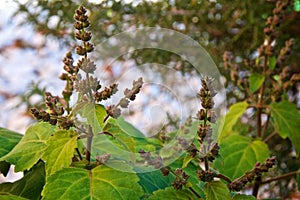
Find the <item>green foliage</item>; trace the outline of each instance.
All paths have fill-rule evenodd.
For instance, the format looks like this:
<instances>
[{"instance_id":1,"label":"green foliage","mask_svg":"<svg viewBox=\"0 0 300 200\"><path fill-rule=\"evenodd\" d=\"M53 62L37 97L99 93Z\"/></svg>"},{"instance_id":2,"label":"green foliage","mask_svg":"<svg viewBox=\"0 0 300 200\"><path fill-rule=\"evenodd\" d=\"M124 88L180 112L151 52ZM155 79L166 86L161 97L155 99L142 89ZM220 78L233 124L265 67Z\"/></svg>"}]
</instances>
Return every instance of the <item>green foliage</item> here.
<instances>
[{"instance_id":1,"label":"green foliage","mask_svg":"<svg viewBox=\"0 0 300 200\"><path fill-rule=\"evenodd\" d=\"M72 131L60 130L56 132L55 132L53 136L47 141L47 148L44 153L42 157L42 159L46 161L46 173L47 177L53 174L57 171L63 168L70 166L71 162L71 160L74 154L74 150L77 146L77 134Z\"/></svg>"},{"instance_id":2,"label":"green foliage","mask_svg":"<svg viewBox=\"0 0 300 200\"><path fill-rule=\"evenodd\" d=\"M44 163L40 162L39 163L32 167L31 171L26 171L23 178L13 183L6 183L0 184L0 194L5 193L29 199L35 200L40 199L41 192L45 183L45 168ZM9 197L12 199L16 198L17 199L16 197Z\"/></svg>"},{"instance_id":3,"label":"green foliage","mask_svg":"<svg viewBox=\"0 0 300 200\"><path fill-rule=\"evenodd\" d=\"M258 162L263 162L269 155L269 151L267 145L261 141L257 140L253 141L248 137L237 135L232 135L224 139L220 144L220 162L216 162L216 167L223 173L230 178L233 179L237 178L244 174L247 171L252 169L254 165Z\"/></svg>"},{"instance_id":4,"label":"green foliage","mask_svg":"<svg viewBox=\"0 0 300 200\"><path fill-rule=\"evenodd\" d=\"M180 200L185 199L189 200L193 200L197 199L195 197L189 190L185 189L178 191L174 190L174 189L169 187L163 190L158 190L153 193L153 197L152 195L149 199L151 200L164 199L169 199Z\"/></svg>"},{"instance_id":5,"label":"green foliage","mask_svg":"<svg viewBox=\"0 0 300 200\"><path fill-rule=\"evenodd\" d=\"M32 167L42 156L47 147L46 142L51 136L51 134L53 134L55 127L52 126L47 123L38 123L28 128L28 129L25 134L17 145L7 154L1 158L1 161L6 161L10 163L15 165L15 171L19 171L30 170Z\"/></svg>"},{"instance_id":6,"label":"green foliage","mask_svg":"<svg viewBox=\"0 0 300 200\"><path fill-rule=\"evenodd\" d=\"M243 115L246 110L248 106L248 103L244 101L245 102L240 102L235 104L231 106L228 112L225 117L224 121L224 125L222 130L218 138L219 142L223 140L222 139L230 135L234 134L233 128L234 126L237 122L239 118Z\"/></svg>"},{"instance_id":7,"label":"green foliage","mask_svg":"<svg viewBox=\"0 0 300 200\"><path fill-rule=\"evenodd\" d=\"M271 118L275 127L275 129L282 138L286 138L288 137L291 141L295 149L298 154L300 153L300 136L299 132L300 128L300 115L298 110L295 105L291 103L286 101L281 101L283 102L275 103L271 104L270 109L271 107Z\"/></svg>"},{"instance_id":8,"label":"green foliage","mask_svg":"<svg viewBox=\"0 0 300 200\"><path fill-rule=\"evenodd\" d=\"M253 196L241 194L237 194L233 196L232 200L255 200L257 199Z\"/></svg>"},{"instance_id":9,"label":"green foliage","mask_svg":"<svg viewBox=\"0 0 300 200\"><path fill-rule=\"evenodd\" d=\"M201 198L209 200L226 199L256 199L258 190L263 181L265 173L275 165L275 157L268 158L277 148L269 142L277 133L280 137L291 141L290 153L294 148L298 155L300 151L300 122L299 112L293 103L281 100L288 94L293 94L294 86L300 79L298 74L284 67L285 62L293 47L294 40L287 40L280 51L275 51L273 41L283 44L276 33L279 28L276 16L284 17L284 13L289 5L285 2L279 1L273 11L274 15L268 18L264 33L258 33L258 28L266 24L261 22L262 16L256 21L256 9L248 9L253 3L247 1L234 3L237 7L233 9L228 9L228 2L220 1L216 3L211 1L167 2L147 3L146 1L134 6L130 3L105 1L96 7L90 6L89 17L85 8L79 7L75 14L75 38L82 43L76 46L77 60L76 65L70 52L64 58L64 73L59 77L67 83L61 97L54 96L50 93L45 93L45 104L47 109L31 109L32 114L39 122L28 128L24 136L5 129L0 129L0 171L6 176L11 163L15 165L15 171L24 171L24 177L14 183L0 183L0 197L4 199L165 199L197 199ZM221 46L221 52L226 45L222 41L222 37L235 44L251 35L252 40L247 40L248 49L241 45L227 46L239 56L228 53L223 57L224 65L231 73L224 73L228 85L233 84L228 90L229 94L234 91L237 95L223 120L215 124L214 98L217 92L213 84L215 80L205 77L201 80L201 88L199 94L202 107L196 115L186 119L185 124L180 127L172 120L155 137L148 138L121 116L121 109L125 109L141 90L143 83L142 77L133 82L131 89L125 88L124 97L110 106L106 100L117 92L117 83L103 88L102 82L93 75L97 67L88 55L95 49L91 41L91 33L86 29L90 26L89 18L98 22L93 26L94 30L99 27L100 41L122 29L124 23L129 27L137 20L142 22L137 24L175 28L175 22L184 25L184 32L207 44L210 49ZM142 49L133 53L131 58L140 64L157 60L165 64L180 61L178 57L159 50L154 56L147 50ZM59 10L57 6L75 5L72 1L60 2L51 2L37 1L42 10ZM208 33L195 31L200 24L214 24L213 29L208 29ZM253 186L253 196L238 194L247 186ZM78 95L78 102L72 106L69 99L75 91ZM181 63L180 70L183 74L189 71L186 63ZM228 30L238 29L233 38L227 35ZM171 16L165 21L155 21L164 18L167 11ZM299 187L299 166L295 165ZM30 13L26 6L20 4L20 8ZM244 62L236 62L241 55ZM219 25L225 24L225 28L219 30ZM176 160L172 160L173 155L178 155ZM222 20L216 20L219 13ZM253 4L261 9L258 2ZM263 43L258 49L257 42ZM144 174L145 166L149 170ZM223 23L223 18L230 20ZM241 22L237 29L237 21ZM211 16L206 19L204 15Z\"/></svg>"},{"instance_id":10,"label":"green foliage","mask_svg":"<svg viewBox=\"0 0 300 200\"><path fill-rule=\"evenodd\" d=\"M230 200L231 198L229 194L229 190L227 186L223 183L220 181L215 181L207 183L204 186L204 191L207 200Z\"/></svg>"},{"instance_id":11,"label":"green foliage","mask_svg":"<svg viewBox=\"0 0 300 200\"><path fill-rule=\"evenodd\" d=\"M142 194L142 190L138 183L139 179L134 173L128 173L115 170L105 166L98 166L92 170L88 170L76 168L65 168L57 172L48 178L49 179L45 186L45 188L43 191L43 199L104 199L138 199ZM128 171L131 169L126 165L121 162L117 164L120 165ZM130 184L127 183L130 179Z\"/></svg>"},{"instance_id":12,"label":"green foliage","mask_svg":"<svg viewBox=\"0 0 300 200\"><path fill-rule=\"evenodd\" d=\"M254 73L250 75L249 80L250 88L249 86L250 92L252 92L253 93L259 89L262 85L265 79L264 75L256 73Z\"/></svg>"}]
</instances>

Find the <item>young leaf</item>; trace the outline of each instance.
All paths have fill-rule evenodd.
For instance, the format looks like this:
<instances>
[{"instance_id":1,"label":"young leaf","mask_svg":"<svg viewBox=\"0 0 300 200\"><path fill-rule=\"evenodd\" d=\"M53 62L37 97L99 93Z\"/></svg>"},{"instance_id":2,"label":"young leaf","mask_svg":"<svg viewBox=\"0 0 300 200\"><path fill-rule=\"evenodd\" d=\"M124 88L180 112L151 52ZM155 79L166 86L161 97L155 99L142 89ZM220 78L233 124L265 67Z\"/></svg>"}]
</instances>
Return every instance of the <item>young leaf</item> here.
<instances>
[{"instance_id":1,"label":"young leaf","mask_svg":"<svg viewBox=\"0 0 300 200\"><path fill-rule=\"evenodd\" d=\"M0 194L3 193L7 193L34 200L36 199L40 199L41 193L42 190L45 183L45 169L44 164L43 162L39 162L38 164L34 166L31 170L26 173L23 178L13 183L4 183L0 184ZM4 199L1 197L0 195L0 199Z\"/></svg>"},{"instance_id":2,"label":"young leaf","mask_svg":"<svg viewBox=\"0 0 300 200\"><path fill-rule=\"evenodd\" d=\"M239 118L243 115L246 110L248 106L248 103L244 101L235 104L231 106L228 112L225 117L225 120L224 125L218 139L220 143L222 139L232 134L233 131L232 130L234 126L237 122Z\"/></svg>"},{"instance_id":3,"label":"young leaf","mask_svg":"<svg viewBox=\"0 0 300 200\"><path fill-rule=\"evenodd\" d=\"M102 165L97 167L92 170L88 170L76 168L65 168L59 171L58 171L47 179L47 182L42 193L44 200L50 200L63 199L67 200L80 199L97 199L101 200L114 199L127 199L138 200L143 192L141 188L138 183L139 179L136 174L132 173L127 173L120 171L115 170ZM126 165L120 162L119 165L125 169L126 171L130 171L130 168ZM130 184L127 183L130 179Z\"/></svg>"},{"instance_id":4,"label":"young leaf","mask_svg":"<svg viewBox=\"0 0 300 200\"><path fill-rule=\"evenodd\" d=\"M265 79L265 76L261 75L263 74L256 73L252 73L254 74L251 74L249 78L250 92L254 93L256 91L260 88L263 83Z\"/></svg>"},{"instance_id":5,"label":"young leaf","mask_svg":"<svg viewBox=\"0 0 300 200\"><path fill-rule=\"evenodd\" d=\"M274 56L269 57L269 61L268 59L270 69L274 70L273 69L275 68L276 64L276 57Z\"/></svg>"},{"instance_id":6,"label":"young leaf","mask_svg":"<svg viewBox=\"0 0 300 200\"><path fill-rule=\"evenodd\" d=\"M70 130L62 130L55 132L55 133L47 142L47 148L42 158L46 161L46 173L47 177L51 175L64 167L69 167L71 163L71 158L73 157L74 151L74 150L77 146L77 134L74 132Z\"/></svg>"},{"instance_id":7,"label":"young leaf","mask_svg":"<svg viewBox=\"0 0 300 200\"><path fill-rule=\"evenodd\" d=\"M232 179L239 177L247 171L252 169L256 162L264 162L269 155L268 146L263 142L258 140L254 141L251 141L251 138L243 136L236 135L232 135L224 139L220 145L220 154L222 158L222 162L215 162L215 167L220 170L220 172ZM222 165L219 163L223 163Z\"/></svg>"},{"instance_id":8,"label":"young leaf","mask_svg":"<svg viewBox=\"0 0 300 200\"><path fill-rule=\"evenodd\" d=\"M298 154L300 153L300 136L299 132L300 128L300 115L298 110L296 107L296 105L291 103L287 101L283 101L279 103L272 103L270 107L271 109L271 120L273 123L275 127L276 132L283 138L285 139L287 137L290 139L295 149Z\"/></svg>"},{"instance_id":9,"label":"young leaf","mask_svg":"<svg viewBox=\"0 0 300 200\"><path fill-rule=\"evenodd\" d=\"M204 191L207 200L230 200L231 198L229 194L229 190L227 186L223 183L220 181L215 181L211 182L205 183L204 187Z\"/></svg>"},{"instance_id":10,"label":"young leaf","mask_svg":"<svg viewBox=\"0 0 300 200\"><path fill-rule=\"evenodd\" d=\"M48 140L52 133L54 133L55 127L50 125L49 123L41 122L43 123L38 123L28 128L25 134L18 144L6 155L0 159L0 160L4 160L10 163L15 165L15 170L16 172L20 171L29 170L42 156L47 146L46 143L47 139Z\"/></svg>"},{"instance_id":11,"label":"young leaf","mask_svg":"<svg viewBox=\"0 0 300 200\"><path fill-rule=\"evenodd\" d=\"M21 140L22 136L21 134L15 132L2 128L0 128L0 157L4 156L5 155L13 149L17 143Z\"/></svg>"},{"instance_id":12,"label":"young leaf","mask_svg":"<svg viewBox=\"0 0 300 200\"><path fill-rule=\"evenodd\" d=\"M256 200L256 198L255 197L251 195L237 194L233 196L232 200Z\"/></svg>"},{"instance_id":13,"label":"young leaf","mask_svg":"<svg viewBox=\"0 0 300 200\"><path fill-rule=\"evenodd\" d=\"M198 199L192 192L187 189L178 190L178 191L172 188L173 187L168 187L163 190L159 190L154 192L153 195L148 199L150 200L167 199L178 200L187 199L194 200Z\"/></svg>"}]
</instances>

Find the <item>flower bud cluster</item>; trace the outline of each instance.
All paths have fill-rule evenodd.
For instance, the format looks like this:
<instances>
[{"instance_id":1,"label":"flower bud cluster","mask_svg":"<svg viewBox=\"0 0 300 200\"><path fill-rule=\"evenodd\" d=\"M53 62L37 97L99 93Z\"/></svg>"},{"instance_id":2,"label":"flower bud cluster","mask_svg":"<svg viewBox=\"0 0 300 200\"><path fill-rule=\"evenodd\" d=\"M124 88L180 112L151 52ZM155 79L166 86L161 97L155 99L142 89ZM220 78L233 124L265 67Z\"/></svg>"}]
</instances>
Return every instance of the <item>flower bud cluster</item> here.
<instances>
[{"instance_id":1,"label":"flower bud cluster","mask_svg":"<svg viewBox=\"0 0 300 200\"><path fill-rule=\"evenodd\" d=\"M177 169L176 169L174 173L175 177L176 176L175 180L172 184L173 188L177 190L183 189L181 188L186 184L188 179L189 179L190 176L185 173L181 168Z\"/></svg>"},{"instance_id":2,"label":"flower bud cluster","mask_svg":"<svg viewBox=\"0 0 300 200\"><path fill-rule=\"evenodd\" d=\"M260 162L256 163L254 167L251 171L247 172L241 177L228 184L229 189L232 191L239 191L245 188L246 185L251 182L257 177L260 177L264 172L268 172L269 168L270 169L275 165L276 161L275 157L270 157L272 158L267 158L265 162L262 165Z\"/></svg>"},{"instance_id":3,"label":"flower bud cluster","mask_svg":"<svg viewBox=\"0 0 300 200\"><path fill-rule=\"evenodd\" d=\"M111 105L106 108L106 113L107 111L108 116L115 118L119 117L121 113L121 108L120 110L119 106L122 108L127 108L129 104L129 102L135 100L136 96L140 91L142 87L143 83L141 76L138 80L134 81L133 80L132 89L125 88L124 94L125 96L121 99L117 105ZM107 93L111 94L111 93L113 94L115 85L113 88L107 89Z\"/></svg>"},{"instance_id":4,"label":"flower bud cluster","mask_svg":"<svg viewBox=\"0 0 300 200\"><path fill-rule=\"evenodd\" d=\"M156 156L158 157L153 157L150 152L146 152L143 150L139 150L139 153L142 159L143 158L145 160L146 164L154 166L155 169L159 169L159 168L163 167L162 159L160 155Z\"/></svg>"},{"instance_id":5,"label":"flower bud cluster","mask_svg":"<svg viewBox=\"0 0 300 200\"><path fill-rule=\"evenodd\" d=\"M64 114L64 110L63 106L56 105L59 103L59 97L57 96L52 96L52 94L48 92L46 92L45 95L45 103L48 109L47 111L43 110L37 110L36 108L32 108L31 111L31 112L36 119L39 120L46 122L48 122L52 125L56 125L57 123L58 127L59 127L63 129L68 129L74 125L72 121L63 115Z\"/></svg>"}]
</instances>

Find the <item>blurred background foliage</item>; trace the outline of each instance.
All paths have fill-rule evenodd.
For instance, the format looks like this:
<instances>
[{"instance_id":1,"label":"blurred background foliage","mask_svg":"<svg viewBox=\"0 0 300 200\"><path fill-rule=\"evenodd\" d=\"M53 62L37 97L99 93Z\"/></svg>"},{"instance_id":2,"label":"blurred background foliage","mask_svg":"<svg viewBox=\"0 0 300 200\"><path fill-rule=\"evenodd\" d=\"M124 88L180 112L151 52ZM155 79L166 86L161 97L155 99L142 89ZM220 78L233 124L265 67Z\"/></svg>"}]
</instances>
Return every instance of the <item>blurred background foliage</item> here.
<instances>
[{"instance_id":1,"label":"blurred background foliage","mask_svg":"<svg viewBox=\"0 0 300 200\"><path fill-rule=\"evenodd\" d=\"M97 1L79 1L63 0L65 1L51 0L47 1L41 0L32 0L25 3L19 3L19 8L14 15L23 15L23 23L28 23L32 24L37 32L57 39L61 42L67 44L72 44L69 35L72 34L73 10L77 8L79 4L83 4L90 12L91 30L93 34L94 43L98 44L114 35L132 28L151 27L158 27L170 29L178 31L191 37L202 45L211 56L222 74L226 79L227 95L227 99L231 99L229 105L233 103L238 99L245 99L247 94L231 83L230 74L223 69L222 56L225 51L232 52L237 63L255 61L258 47L263 43L265 38L264 31L265 23L268 16L272 14L272 11L275 6L275 0L260 0L254 1L249 0L241 1L215 0L211 1L201 0L161 0L151 1L143 0L131 1L125 0L113 1L109 0ZM289 64L294 72L299 72L299 59L300 54L298 42L300 37L299 31L300 23L300 12L296 12L296 7L291 6L283 19L281 19L281 25L278 32L277 51L284 46L285 41L290 38L294 38L296 42L293 54L289 59ZM171 62L176 62L175 68L185 73L193 70L192 65L169 52L156 50L136 50L130 57L138 64L157 62L161 64L167 64ZM294 96L298 93L296 86L291 89L291 95ZM244 69L239 67L241 76ZM296 102L296 98L292 98Z\"/></svg>"},{"instance_id":2,"label":"blurred background foliage","mask_svg":"<svg viewBox=\"0 0 300 200\"><path fill-rule=\"evenodd\" d=\"M57 40L63 45L69 46L74 44L73 21L73 12L81 3L89 10L91 25L90 29L93 35L93 43L98 44L114 35L132 28L153 27L172 29L192 37L196 41L200 43L212 57L225 79L225 85L227 96L228 106L243 99L247 99L247 93L231 79L230 72L225 70L222 58L225 51L233 52L235 63L250 63L255 61L258 49L265 39L264 29L267 17L271 15L276 2L272 0L246 0L240 1L218 0L164 0L148 1L144 0L130 1L122 0L116 1L106 0L100 1L46 0L32 0L25 3L16 2L19 6L14 16L22 16L22 24L31 24L37 32L47 37L51 37ZM287 63L291 68L291 73L300 72L300 47L299 43L300 33L300 13L295 7L291 6L282 20L276 43L276 52L279 52L289 38L295 38L294 50ZM157 62L161 64L172 64L175 70L179 70L184 74L194 73L193 67L187 62L169 52L164 51L143 49L132 53L130 58L138 64ZM284 140L279 137L275 137L268 144L272 152L278 156L278 169L272 173L277 174L292 171L299 168L300 162L295 157L289 140ZM295 179L273 183L269 186L264 188L268 193L267 197L288 196L290 191L295 187ZM289 92L290 100L299 106L299 92L300 84L296 84L291 87ZM248 120L246 124L241 124L235 128L243 131L245 135L250 135L255 124ZM238 71L242 79L248 65L240 64ZM120 63L128 61L127 55L119 58ZM34 86L33 92L40 94L41 90ZM113 71L112 66L106 66L105 71ZM32 95L31 91L25 95ZM167 71L158 71L163 74Z\"/></svg>"}]
</instances>

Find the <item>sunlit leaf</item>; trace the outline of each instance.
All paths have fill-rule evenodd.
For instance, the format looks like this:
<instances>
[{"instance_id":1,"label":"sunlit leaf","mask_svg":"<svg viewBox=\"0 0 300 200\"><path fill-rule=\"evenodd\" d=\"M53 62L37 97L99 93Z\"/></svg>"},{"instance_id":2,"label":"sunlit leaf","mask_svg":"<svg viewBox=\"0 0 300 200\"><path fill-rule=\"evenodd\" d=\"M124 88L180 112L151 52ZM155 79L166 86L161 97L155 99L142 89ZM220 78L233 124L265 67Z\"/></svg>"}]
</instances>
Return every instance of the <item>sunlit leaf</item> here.
<instances>
[{"instance_id":1,"label":"sunlit leaf","mask_svg":"<svg viewBox=\"0 0 300 200\"><path fill-rule=\"evenodd\" d=\"M43 191L43 200L52 200L63 199L67 200L82 199L96 199L100 200L117 199L127 199L138 200L142 193L142 188L138 184L139 179L136 174L132 173L127 173L120 171L115 170L103 165L97 167L92 170L88 170L76 168L65 168L57 172L48 178L47 182ZM126 171L130 171L130 169L127 165L119 163Z\"/></svg>"},{"instance_id":2,"label":"sunlit leaf","mask_svg":"<svg viewBox=\"0 0 300 200\"><path fill-rule=\"evenodd\" d=\"M8 154L1 158L2 162L4 160L10 163L15 165L15 171L20 171L29 170L42 156L44 152L47 147L46 142L55 131L55 127L50 125L51 124L47 123L41 122L43 123L38 123L28 128L25 134L20 141Z\"/></svg>"},{"instance_id":3,"label":"sunlit leaf","mask_svg":"<svg viewBox=\"0 0 300 200\"><path fill-rule=\"evenodd\" d=\"M21 197L14 195L12 195L8 193L1 193L0 191L0 199L3 200L29 200L26 198Z\"/></svg>"},{"instance_id":4,"label":"sunlit leaf","mask_svg":"<svg viewBox=\"0 0 300 200\"><path fill-rule=\"evenodd\" d=\"M222 139L232 134L233 134L233 128L234 126L237 122L239 118L243 115L246 110L248 106L248 103L244 101L235 104L231 106L228 112L225 117L224 125L218 139L218 140L220 143Z\"/></svg>"},{"instance_id":5,"label":"sunlit leaf","mask_svg":"<svg viewBox=\"0 0 300 200\"><path fill-rule=\"evenodd\" d=\"M298 110L295 104L293 104L287 101L282 101L284 102L276 103L272 103L270 107L271 109L271 120L273 123L275 127L276 132L283 138L284 138L288 137L291 141L295 149L298 154L300 153L300 136L299 132L300 128L300 115Z\"/></svg>"},{"instance_id":6,"label":"sunlit leaf","mask_svg":"<svg viewBox=\"0 0 300 200\"><path fill-rule=\"evenodd\" d=\"M51 175L64 167L69 167L71 163L71 158L73 157L74 153L74 149L76 148L77 144L77 135L75 132L68 130L62 130L55 132L55 133L47 142L47 148L42 158L46 161L46 171L47 177Z\"/></svg>"},{"instance_id":7,"label":"sunlit leaf","mask_svg":"<svg viewBox=\"0 0 300 200\"><path fill-rule=\"evenodd\" d=\"M44 163L40 162L38 164L34 166L31 170L26 173L25 174L23 178L13 183L4 183L0 184L0 193L7 193L18 196L33 200L38 199L40 199L41 193L42 190L45 183L45 170ZM2 196L0 199L2 200Z\"/></svg>"},{"instance_id":8,"label":"sunlit leaf","mask_svg":"<svg viewBox=\"0 0 300 200\"><path fill-rule=\"evenodd\" d=\"M265 76L261 75L263 74L254 73L252 74L251 74L249 78L249 82L250 88L249 88L252 93L253 93L259 89L263 83L265 79Z\"/></svg>"},{"instance_id":9,"label":"sunlit leaf","mask_svg":"<svg viewBox=\"0 0 300 200\"><path fill-rule=\"evenodd\" d=\"M163 190L159 190L154 192L153 194L154 195L150 197L149 200L169 199L176 200L184 200L182 199L190 200L194 200L198 199L192 192L187 189L178 190L178 191L172 188L173 187L169 187Z\"/></svg>"},{"instance_id":10,"label":"sunlit leaf","mask_svg":"<svg viewBox=\"0 0 300 200\"><path fill-rule=\"evenodd\" d=\"M257 140L253 141L248 137L236 135L232 135L224 139L220 145L220 152L219 152L221 156L222 160L221 162L215 162L215 167L220 170L220 172L232 179L239 177L247 171L252 169L257 162L264 162L269 155L269 151L267 146L264 142Z\"/></svg>"},{"instance_id":11,"label":"sunlit leaf","mask_svg":"<svg viewBox=\"0 0 300 200\"><path fill-rule=\"evenodd\" d=\"M226 184L225 184L220 181L215 181L211 182L205 183L204 187L204 191L207 200L230 200L231 198L229 194L229 190Z\"/></svg>"}]
</instances>

